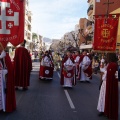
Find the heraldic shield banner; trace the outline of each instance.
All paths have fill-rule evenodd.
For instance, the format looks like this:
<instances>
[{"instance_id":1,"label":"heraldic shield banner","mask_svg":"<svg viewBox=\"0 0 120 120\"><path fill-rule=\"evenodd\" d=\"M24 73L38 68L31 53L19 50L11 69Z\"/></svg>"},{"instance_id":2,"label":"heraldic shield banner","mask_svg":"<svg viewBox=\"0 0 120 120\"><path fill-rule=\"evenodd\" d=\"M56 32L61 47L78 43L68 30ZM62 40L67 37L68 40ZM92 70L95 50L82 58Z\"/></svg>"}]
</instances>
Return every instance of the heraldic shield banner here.
<instances>
[{"instance_id":1,"label":"heraldic shield banner","mask_svg":"<svg viewBox=\"0 0 120 120\"><path fill-rule=\"evenodd\" d=\"M24 0L0 0L0 42L5 43L6 41L6 43L10 42L12 45L16 46L24 41L24 10L25 12L24 5Z\"/></svg>"},{"instance_id":2,"label":"heraldic shield banner","mask_svg":"<svg viewBox=\"0 0 120 120\"><path fill-rule=\"evenodd\" d=\"M95 21L94 37L93 49L97 51L112 52L116 51L117 37L118 25L118 21L119 21L118 17L116 18L108 17L110 18L96 18Z\"/></svg>"}]
</instances>

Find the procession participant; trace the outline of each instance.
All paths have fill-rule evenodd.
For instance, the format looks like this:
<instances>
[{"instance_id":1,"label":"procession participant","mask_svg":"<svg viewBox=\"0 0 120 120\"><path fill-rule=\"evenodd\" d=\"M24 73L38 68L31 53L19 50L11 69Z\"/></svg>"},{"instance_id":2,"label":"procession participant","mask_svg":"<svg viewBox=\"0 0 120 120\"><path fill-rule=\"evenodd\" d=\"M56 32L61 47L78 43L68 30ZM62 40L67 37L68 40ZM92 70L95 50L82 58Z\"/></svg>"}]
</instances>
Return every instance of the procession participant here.
<instances>
[{"instance_id":1,"label":"procession participant","mask_svg":"<svg viewBox=\"0 0 120 120\"><path fill-rule=\"evenodd\" d=\"M97 109L99 112L98 116L99 115L100 116L104 115L105 101L106 87L106 82L107 68L107 64L104 63L102 66L100 66L101 82L100 80L101 84L99 90L100 88L100 92L98 102Z\"/></svg>"},{"instance_id":2,"label":"procession participant","mask_svg":"<svg viewBox=\"0 0 120 120\"><path fill-rule=\"evenodd\" d=\"M59 70L60 68L60 64L62 59L59 53L54 53L53 58L54 64L56 68L56 70Z\"/></svg>"},{"instance_id":3,"label":"procession participant","mask_svg":"<svg viewBox=\"0 0 120 120\"><path fill-rule=\"evenodd\" d=\"M14 81L13 72L14 72L13 70L13 66L11 60L9 56L9 54L4 51L4 43L1 43L0 41L0 110L3 110L5 112L11 112L15 110L16 108L15 90L14 85Z\"/></svg>"},{"instance_id":4,"label":"procession participant","mask_svg":"<svg viewBox=\"0 0 120 120\"><path fill-rule=\"evenodd\" d=\"M42 59L42 58L44 54L44 52L42 50L40 53L40 63Z\"/></svg>"},{"instance_id":5,"label":"procession participant","mask_svg":"<svg viewBox=\"0 0 120 120\"><path fill-rule=\"evenodd\" d=\"M16 89L18 89L18 87L22 87L24 89L22 90L27 90L29 85L30 85L30 73L32 69L32 63L30 55L28 51L25 47L26 40L25 42L24 40L24 42L20 47L16 48L15 52L14 63L14 76Z\"/></svg>"},{"instance_id":6,"label":"procession participant","mask_svg":"<svg viewBox=\"0 0 120 120\"><path fill-rule=\"evenodd\" d=\"M83 52L83 55L81 55L80 60L80 65L81 69L80 80L82 82L89 82L90 79L92 79L92 70L91 61L88 55L87 56L87 52L85 49Z\"/></svg>"},{"instance_id":7,"label":"procession participant","mask_svg":"<svg viewBox=\"0 0 120 120\"><path fill-rule=\"evenodd\" d=\"M48 51L45 51L45 53L42 58L40 65L45 66L52 67L53 65L53 61L51 55L50 56Z\"/></svg>"},{"instance_id":8,"label":"procession participant","mask_svg":"<svg viewBox=\"0 0 120 120\"><path fill-rule=\"evenodd\" d=\"M61 77L60 82L62 86L63 84L63 87L72 87L72 85L76 85L76 81L75 70L74 60L72 56L71 55L70 51L67 51L67 54L65 58L63 59L62 64L61 73Z\"/></svg>"},{"instance_id":9,"label":"procession participant","mask_svg":"<svg viewBox=\"0 0 120 120\"><path fill-rule=\"evenodd\" d=\"M75 52L72 52L72 56L74 60L76 57Z\"/></svg>"},{"instance_id":10,"label":"procession participant","mask_svg":"<svg viewBox=\"0 0 120 120\"><path fill-rule=\"evenodd\" d=\"M99 69L99 64L98 60L95 60L94 64L94 68L93 71L94 69L94 74L97 74Z\"/></svg>"},{"instance_id":11,"label":"procession participant","mask_svg":"<svg viewBox=\"0 0 120 120\"><path fill-rule=\"evenodd\" d=\"M79 80L80 74L79 76L80 72L80 69L79 71L80 68L79 69L80 62L80 53L81 52L77 51L75 52L75 56L76 56L74 60L76 69L76 75Z\"/></svg>"},{"instance_id":12,"label":"procession participant","mask_svg":"<svg viewBox=\"0 0 120 120\"><path fill-rule=\"evenodd\" d=\"M50 57L51 62L53 63L53 58L52 51L50 50L49 49L48 53ZM51 64L53 65L55 64Z\"/></svg>"},{"instance_id":13,"label":"procession participant","mask_svg":"<svg viewBox=\"0 0 120 120\"><path fill-rule=\"evenodd\" d=\"M53 79L53 74L54 66L52 56L48 53L50 52L46 51L43 57L42 58L42 59L40 63L40 68L39 75L39 79Z\"/></svg>"},{"instance_id":14,"label":"procession participant","mask_svg":"<svg viewBox=\"0 0 120 120\"><path fill-rule=\"evenodd\" d=\"M104 64L105 60L105 58L103 54L100 61L100 66Z\"/></svg>"},{"instance_id":15,"label":"procession participant","mask_svg":"<svg viewBox=\"0 0 120 120\"><path fill-rule=\"evenodd\" d=\"M118 102L118 97L119 99L118 94L118 74L116 74L117 72L116 73L117 69L117 63L116 54L114 53L109 53L107 54L108 64L109 62L107 69L106 84L106 88L105 103L105 109L104 114L111 120L118 120L118 105L119 107Z\"/></svg>"}]
</instances>

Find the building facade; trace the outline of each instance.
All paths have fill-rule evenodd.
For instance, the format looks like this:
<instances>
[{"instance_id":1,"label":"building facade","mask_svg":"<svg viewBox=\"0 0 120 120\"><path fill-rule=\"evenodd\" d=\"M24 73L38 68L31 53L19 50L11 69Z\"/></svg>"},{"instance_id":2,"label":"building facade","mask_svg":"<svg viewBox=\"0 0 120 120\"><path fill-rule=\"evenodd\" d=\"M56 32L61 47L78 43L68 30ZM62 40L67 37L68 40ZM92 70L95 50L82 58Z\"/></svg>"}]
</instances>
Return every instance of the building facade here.
<instances>
[{"instance_id":1,"label":"building facade","mask_svg":"<svg viewBox=\"0 0 120 120\"><path fill-rule=\"evenodd\" d=\"M117 13L119 13L119 10L118 9L120 9L120 0L109 0L109 8L108 8L108 3L107 0L99 0L100 2L96 2L96 0L94 0L94 4L95 4L95 15L102 15L102 14L107 14L107 10L109 14L112 13L113 11L116 11ZM102 8L101 10L100 8ZM90 1L90 0L89 0ZM117 10L117 11L116 10Z\"/></svg>"},{"instance_id":2,"label":"building facade","mask_svg":"<svg viewBox=\"0 0 120 120\"><path fill-rule=\"evenodd\" d=\"M25 0L25 24L24 29L25 27L24 36L24 40L26 40L26 45L25 46L28 50L32 50L31 46L32 48L32 14L30 10L29 9L29 1L27 0Z\"/></svg>"},{"instance_id":3,"label":"building facade","mask_svg":"<svg viewBox=\"0 0 120 120\"><path fill-rule=\"evenodd\" d=\"M80 45L86 42L84 35L86 29L87 19L85 18L80 18L79 22L80 28Z\"/></svg>"}]
</instances>

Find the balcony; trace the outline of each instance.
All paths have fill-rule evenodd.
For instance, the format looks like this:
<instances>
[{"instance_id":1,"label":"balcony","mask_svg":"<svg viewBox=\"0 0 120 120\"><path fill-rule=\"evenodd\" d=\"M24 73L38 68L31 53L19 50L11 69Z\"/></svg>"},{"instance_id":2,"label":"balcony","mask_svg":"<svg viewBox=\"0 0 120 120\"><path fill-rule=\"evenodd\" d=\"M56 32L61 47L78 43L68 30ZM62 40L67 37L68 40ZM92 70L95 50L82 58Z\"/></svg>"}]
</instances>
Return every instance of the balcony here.
<instances>
[{"instance_id":1,"label":"balcony","mask_svg":"<svg viewBox=\"0 0 120 120\"><path fill-rule=\"evenodd\" d=\"M86 26L88 30L92 28L92 21L87 21L87 22Z\"/></svg>"},{"instance_id":2,"label":"balcony","mask_svg":"<svg viewBox=\"0 0 120 120\"><path fill-rule=\"evenodd\" d=\"M90 16L92 14L93 10L93 5L90 5L87 11L87 15Z\"/></svg>"},{"instance_id":3,"label":"balcony","mask_svg":"<svg viewBox=\"0 0 120 120\"><path fill-rule=\"evenodd\" d=\"M28 20L31 24L31 16L28 16Z\"/></svg>"},{"instance_id":4,"label":"balcony","mask_svg":"<svg viewBox=\"0 0 120 120\"><path fill-rule=\"evenodd\" d=\"M31 25L28 25L28 30L31 31Z\"/></svg>"}]
</instances>

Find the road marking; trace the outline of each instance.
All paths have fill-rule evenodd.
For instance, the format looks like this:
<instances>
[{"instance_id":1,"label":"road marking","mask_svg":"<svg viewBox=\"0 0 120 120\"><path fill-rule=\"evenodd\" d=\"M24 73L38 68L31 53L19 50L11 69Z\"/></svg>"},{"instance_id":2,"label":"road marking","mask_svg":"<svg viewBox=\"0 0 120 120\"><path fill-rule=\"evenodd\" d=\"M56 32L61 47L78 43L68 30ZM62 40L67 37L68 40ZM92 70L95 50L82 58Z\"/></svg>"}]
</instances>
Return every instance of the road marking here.
<instances>
[{"instance_id":1,"label":"road marking","mask_svg":"<svg viewBox=\"0 0 120 120\"><path fill-rule=\"evenodd\" d=\"M66 96L70 105L71 109L75 109L75 107L73 103L67 90L64 90Z\"/></svg>"},{"instance_id":2,"label":"road marking","mask_svg":"<svg viewBox=\"0 0 120 120\"><path fill-rule=\"evenodd\" d=\"M71 109L75 109L75 107L72 101L72 99L71 99L69 94L67 90L64 90L65 94L70 105ZM60 79L60 76L61 78L60 73L57 72L57 73L59 77Z\"/></svg>"},{"instance_id":3,"label":"road marking","mask_svg":"<svg viewBox=\"0 0 120 120\"><path fill-rule=\"evenodd\" d=\"M57 73L60 79L60 73L57 72Z\"/></svg>"}]
</instances>

